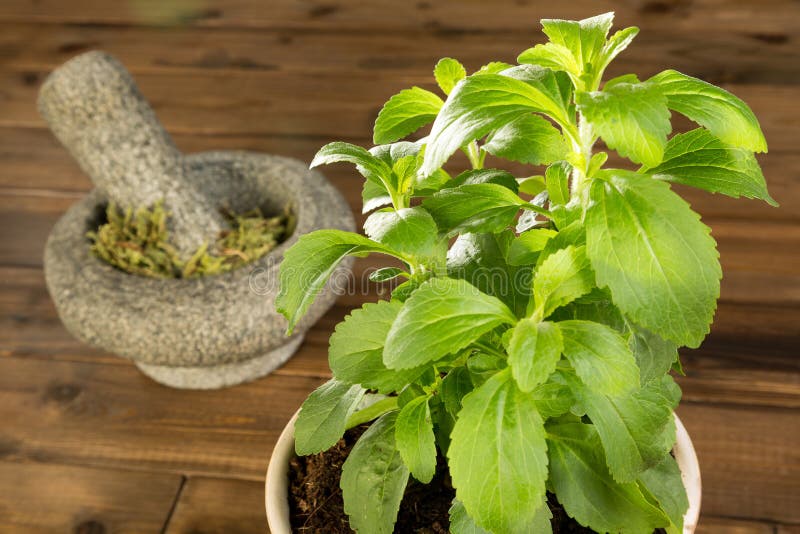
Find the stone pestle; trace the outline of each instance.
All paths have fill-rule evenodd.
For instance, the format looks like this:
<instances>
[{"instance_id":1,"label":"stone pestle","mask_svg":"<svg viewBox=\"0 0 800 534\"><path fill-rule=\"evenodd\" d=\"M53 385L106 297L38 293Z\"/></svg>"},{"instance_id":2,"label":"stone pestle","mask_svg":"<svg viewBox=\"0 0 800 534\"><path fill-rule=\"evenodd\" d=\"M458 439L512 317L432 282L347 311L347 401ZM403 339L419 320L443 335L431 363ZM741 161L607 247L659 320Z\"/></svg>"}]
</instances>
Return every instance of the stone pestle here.
<instances>
[{"instance_id":1,"label":"stone pestle","mask_svg":"<svg viewBox=\"0 0 800 534\"><path fill-rule=\"evenodd\" d=\"M98 190L121 207L134 209L152 205L161 200L169 214L170 241L177 247L180 257L186 259L205 242L211 244L227 225L218 208L190 179L183 156L157 119L154 112L138 89L132 77L119 61L106 53L94 51L75 57L51 73L41 88L38 101L39 110L55 135L88 175Z\"/></svg>"}]
</instances>

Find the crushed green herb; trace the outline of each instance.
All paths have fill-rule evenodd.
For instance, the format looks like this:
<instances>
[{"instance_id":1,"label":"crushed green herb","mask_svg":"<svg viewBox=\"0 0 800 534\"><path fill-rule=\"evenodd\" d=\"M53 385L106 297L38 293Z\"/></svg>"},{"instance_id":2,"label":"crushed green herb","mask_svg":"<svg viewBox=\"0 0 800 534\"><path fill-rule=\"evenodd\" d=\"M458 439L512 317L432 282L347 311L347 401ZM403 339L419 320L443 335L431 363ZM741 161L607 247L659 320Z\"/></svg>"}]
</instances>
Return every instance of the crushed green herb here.
<instances>
[{"instance_id":1,"label":"crushed green herb","mask_svg":"<svg viewBox=\"0 0 800 534\"><path fill-rule=\"evenodd\" d=\"M204 244L186 261L181 260L175 247L170 244L167 223L169 215L162 202L157 202L155 206L123 210L113 203L109 203L106 209L107 222L86 234L91 242L91 253L115 267L128 273L155 278L191 278L224 273L253 262L269 252L291 233L294 224L293 217L288 209L281 215L266 218L259 208L238 214L222 209L223 214L230 224L230 229L221 233L213 245Z\"/></svg>"}]
</instances>

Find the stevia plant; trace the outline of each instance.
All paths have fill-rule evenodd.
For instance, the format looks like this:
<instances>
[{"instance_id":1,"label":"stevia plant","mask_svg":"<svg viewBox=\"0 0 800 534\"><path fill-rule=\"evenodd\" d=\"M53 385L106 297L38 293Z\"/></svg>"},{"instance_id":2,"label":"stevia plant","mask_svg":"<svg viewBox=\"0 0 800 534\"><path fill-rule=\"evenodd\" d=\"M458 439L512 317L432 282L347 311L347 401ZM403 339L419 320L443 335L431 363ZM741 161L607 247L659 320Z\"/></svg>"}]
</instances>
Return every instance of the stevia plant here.
<instances>
[{"instance_id":1,"label":"stevia plant","mask_svg":"<svg viewBox=\"0 0 800 534\"><path fill-rule=\"evenodd\" d=\"M605 68L637 35L633 26L609 35L613 12L580 21L542 20L549 41L519 54L519 65L492 62L468 76L460 62L446 57L435 66L435 78L446 99L417 86L392 96L377 116L371 150L338 141L322 147L311 166L350 161L364 177L365 236L328 229L306 235L284 256L277 305L292 330L343 258L378 253L398 258L404 267L378 269L372 279L399 281L389 300L365 304L340 322L330 340L329 363L335 377L310 395L296 421L296 451L300 456L325 451L350 427L369 424L342 468L341 488L350 524L359 533L391 533L409 476L427 484L435 474L438 452L445 456L457 495L449 514L452 533L551 532L546 492L551 492L571 517L597 532L652 533L657 527L679 534L688 504L677 464L670 452L676 440L673 413L681 394L669 371L681 373L678 346L697 347L709 331L719 293L721 271L715 242L700 218L670 187L673 182L735 197L758 198L774 205L753 152L766 152L767 144L754 114L744 102L721 88L669 69L642 82L634 73L602 81ZM488 156L545 168L521 179L504 170L484 168ZM441 168L458 149L465 153L472 168L454 176ZM697 122L699 128L671 136L671 111ZM607 166L608 152L595 146L612 149L635 165ZM431 134L417 141L398 141L431 122Z\"/></svg>"}]
</instances>

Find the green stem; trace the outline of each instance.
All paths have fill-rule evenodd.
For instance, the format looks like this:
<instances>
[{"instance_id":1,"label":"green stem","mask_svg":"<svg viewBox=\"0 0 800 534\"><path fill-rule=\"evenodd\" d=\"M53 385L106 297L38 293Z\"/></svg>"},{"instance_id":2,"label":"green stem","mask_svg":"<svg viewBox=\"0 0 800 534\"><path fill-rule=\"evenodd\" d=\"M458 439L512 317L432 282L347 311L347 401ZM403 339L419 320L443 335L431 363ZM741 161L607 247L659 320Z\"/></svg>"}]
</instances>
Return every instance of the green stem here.
<instances>
[{"instance_id":1,"label":"green stem","mask_svg":"<svg viewBox=\"0 0 800 534\"><path fill-rule=\"evenodd\" d=\"M483 163L485 158L485 154L479 147L476 141L472 141L467 147L466 153L471 164L473 169L479 169L483 168Z\"/></svg>"},{"instance_id":2,"label":"green stem","mask_svg":"<svg viewBox=\"0 0 800 534\"><path fill-rule=\"evenodd\" d=\"M496 356L502 359L506 359L506 355L498 350L497 348L493 347L482 342L475 342L473 345L489 354Z\"/></svg>"},{"instance_id":3,"label":"green stem","mask_svg":"<svg viewBox=\"0 0 800 534\"><path fill-rule=\"evenodd\" d=\"M346 425L346 430L353 428L373 420L382 415L397 408L398 404L398 397L388 397L376 402L369 406L352 414L348 419Z\"/></svg>"}]
</instances>

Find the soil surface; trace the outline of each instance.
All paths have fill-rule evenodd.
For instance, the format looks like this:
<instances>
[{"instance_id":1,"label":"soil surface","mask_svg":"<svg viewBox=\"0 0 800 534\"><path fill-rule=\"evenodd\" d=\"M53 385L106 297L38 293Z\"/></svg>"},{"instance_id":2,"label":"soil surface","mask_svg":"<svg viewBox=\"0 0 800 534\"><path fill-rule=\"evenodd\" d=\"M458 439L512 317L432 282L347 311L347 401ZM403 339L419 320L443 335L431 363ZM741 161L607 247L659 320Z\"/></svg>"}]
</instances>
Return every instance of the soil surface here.
<instances>
[{"instance_id":1,"label":"soil surface","mask_svg":"<svg viewBox=\"0 0 800 534\"><path fill-rule=\"evenodd\" d=\"M353 534L343 509L342 493L339 485L342 465L353 446L367 427L363 426L351 430L332 448L320 454L292 459L289 471L289 499L292 528L295 534L325 533L330 534ZM440 455L436 474L430 484L422 484L410 477L394 530L395 534L447 534L449 525L448 512L455 494L444 460ZM548 503L553 513L553 534L593 534L592 530L581 526L568 516L552 494L548 494Z\"/></svg>"}]
</instances>

